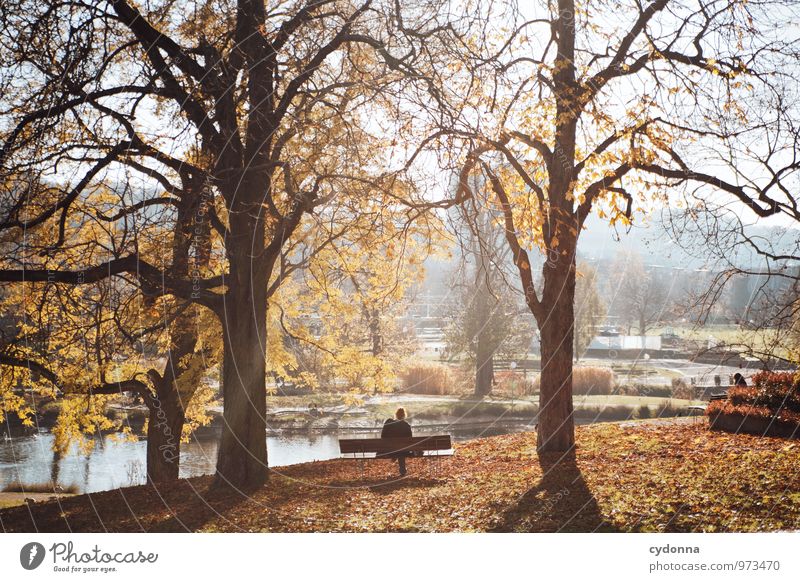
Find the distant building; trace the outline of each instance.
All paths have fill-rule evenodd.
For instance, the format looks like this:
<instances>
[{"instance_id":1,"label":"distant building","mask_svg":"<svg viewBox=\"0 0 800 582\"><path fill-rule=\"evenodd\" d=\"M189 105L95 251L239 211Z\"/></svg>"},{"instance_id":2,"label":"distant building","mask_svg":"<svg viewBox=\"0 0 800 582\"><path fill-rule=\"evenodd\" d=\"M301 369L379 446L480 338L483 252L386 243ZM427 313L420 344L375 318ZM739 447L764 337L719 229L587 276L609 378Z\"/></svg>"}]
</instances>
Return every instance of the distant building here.
<instances>
[{"instance_id":1,"label":"distant building","mask_svg":"<svg viewBox=\"0 0 800 582\"><path fill-rule=\"evenodd\" d=\"M420 349L417 351L417 355L425 357L431 357L442 358L445 353L447 345L446 342L437 340L419 340Z\"/></svg>"},{"instance_id":2,"label":"distant building","mask_svg":"<svg viewBox=\"0 0 800 582\"><path fill-rule=\"evenodd\" d=\"M602 351L606 352L613 351L633 351L637 350L654 351L660 351L662 348L662 340L661 336L610 335L601 335L595 337L591 342L588 348L587 352Z\"/></svg>"}]
</instances>

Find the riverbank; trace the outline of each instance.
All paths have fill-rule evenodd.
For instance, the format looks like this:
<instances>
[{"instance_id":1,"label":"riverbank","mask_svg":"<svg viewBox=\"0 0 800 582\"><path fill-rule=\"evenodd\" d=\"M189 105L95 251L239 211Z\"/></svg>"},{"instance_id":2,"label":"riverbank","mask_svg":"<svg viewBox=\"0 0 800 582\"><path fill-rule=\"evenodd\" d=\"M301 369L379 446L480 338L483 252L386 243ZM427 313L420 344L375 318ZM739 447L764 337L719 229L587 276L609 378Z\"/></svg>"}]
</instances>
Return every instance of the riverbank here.
<instances>
[{"instance_id":1,"label":"riverbank","mask_svg":"<svg viewBox=\"0 0 800 582\"><path fill-rule=\"evenodd\" d=\"M26 505L28 499L38 503L52 501L59 501L75 495L61 493L57 494L51 493L10 492L0 492L0 509Z\"/></svg>"},{"instance_id":2,"label":"riverbank","mask_svg":"<svg viewBox=\"0 0 800 582\"><path fill-rule=\"evenodd\" d=\"M354 431L373 430L380 428L387 417L392 417L398 405L406 407L410 422L415 426L486 424L515 421L533 425L538 411L538 394L513 398L500 396L477 398L471 395L454 395L432 396L403 393L391 393L369 396L357 396L347 393L320 393L293 396L270 396L268 401L267 420L269 434L278 436L292 430L309 431L348 430ZM703 403L699 401L656 396L608 395L574 395L575 414L579 423L626 420L640 417L646 407L648 416L671 416L684 413L689 406ZM14 415L10 415L8 422L0 426L0 435L23 436L51 429L55 425L62 402L40 399L36 406L38 413L33 426L25 427ZM142 434L148 410L143 405L117 404L109 407L108 416L131 430L131 434ZM212 426L222 424L222 405L209 407Z\"/></svg>"},{"instance_id":3,"label":"riverbank","mask_svg":"<svg viewBox=\"0 0 800 582\"><path fill-rule=\"evenodd\" d=\"M272 471L269 483L248 495L209 492L211 477L191 478L158 490L144 485L1 510L0 525L4 531L76 532L203 531L424 531L764 531L800 529L800 461L797 444L783 440L709 431L704 423L681 421L637 421L577 427L578 446L574 459L558 463L552 455L540 461L535 452L535 434L523 433L478 439L457 444L455 456L436 462L412 458L407 478L398 479L391 461L369 461L362 468L356 460L336 460L301 464Z\"/></svg>"}]
</instances>

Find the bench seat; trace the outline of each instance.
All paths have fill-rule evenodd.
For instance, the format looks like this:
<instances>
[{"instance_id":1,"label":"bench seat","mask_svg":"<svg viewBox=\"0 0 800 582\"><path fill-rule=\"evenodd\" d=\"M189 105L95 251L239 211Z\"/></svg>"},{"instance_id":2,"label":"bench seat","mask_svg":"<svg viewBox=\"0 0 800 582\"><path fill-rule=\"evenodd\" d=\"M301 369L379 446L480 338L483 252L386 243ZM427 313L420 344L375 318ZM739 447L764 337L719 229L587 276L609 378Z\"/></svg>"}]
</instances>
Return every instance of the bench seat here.
<instances>
[{"instance_id":1,"label":"bench seat","mask_svg":"<svg viewBox=\"0 0 800 582\"><path fill-rule=\"evenodd\" d=\"M417 456L427 453L436 453L425 456L446 456L452 454L452 440L450 435L436 435L405 438L378 438L356 439L339 439L340 454L345 455L353 455L358 458L390 458L397 453L408 453L413 456ZM374 455L373 457L369 457L365 455Z\"/></svg>"}]
</instances>

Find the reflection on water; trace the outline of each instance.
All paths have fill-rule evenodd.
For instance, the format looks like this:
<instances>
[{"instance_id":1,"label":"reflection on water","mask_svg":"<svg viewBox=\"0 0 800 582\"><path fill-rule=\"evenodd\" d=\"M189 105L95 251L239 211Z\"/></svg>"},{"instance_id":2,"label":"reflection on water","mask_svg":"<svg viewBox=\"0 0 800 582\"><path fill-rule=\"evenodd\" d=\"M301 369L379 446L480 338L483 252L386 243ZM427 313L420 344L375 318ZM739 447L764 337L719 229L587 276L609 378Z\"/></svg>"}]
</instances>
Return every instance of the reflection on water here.
<instances>
[{"instance_id":1,"label":"reflection on water","mask_svg":"<svg viewBox=\"0 0 800 582\"><path fill-rule=\"evenodd\" d=\"M48 431L33 435L0 439L0 490L10 483L17 481L25 485L54 482L63 487L75 486L80 492L94 492L145 482L146 440L129 441L107 436L95 439L95 446L89 454L83 454L74 449L69 455L60 456L52 451L54 437ZM339 457L338 439L377 436L361 431L356 433L341 430L321 432L287 432L266 438L270 466L281 466ZM216 427L198 432L192 441L181 446L181 478L214 473L220 429ZM520 422L479 426L415 429L416 435L448 433L456 440L461 440L530 430L528 424Z\"/></svg>"}]
</instances>

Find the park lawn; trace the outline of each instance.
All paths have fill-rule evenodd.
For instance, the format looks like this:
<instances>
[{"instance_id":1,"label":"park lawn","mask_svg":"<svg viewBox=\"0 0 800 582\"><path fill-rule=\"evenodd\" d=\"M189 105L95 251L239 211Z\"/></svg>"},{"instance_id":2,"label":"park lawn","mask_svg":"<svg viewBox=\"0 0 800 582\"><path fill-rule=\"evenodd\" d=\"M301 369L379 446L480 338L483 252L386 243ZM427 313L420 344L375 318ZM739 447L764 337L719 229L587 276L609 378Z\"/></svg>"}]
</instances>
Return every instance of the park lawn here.
<instances>
[{"instance_id":1,"label":"park lawn","mask_svg":"<svg viewBox=\"0 0 800 582\"><path fill-rule=\"evenodd\" d=\"M574 395L573 399L575 407L596 406L625 406L633 408L637 408L643 405L654 407L665 405L669 405L679 408L684 408L693 405L701 405L707 403L702 401L652 396L618 395L601 395Z\"/></svg>"},{"instance_id":2,"label":"park lawn","mask_svg":"<svg viewBox=\"0 0 800 582\"><path fill-rule=\"evenodd\" d=\"M757 331L744 329L735 325L711 325L700 327L690 325L674 326L670 328L683 339L705 343L711 336L714 340L730 345L744 345L751 346L754 351L762 350L768 353L775 350L775 338L778 330L771 328ZM649 335L658 335L667 331L667 327L650 330ZM788 352L777 350L780 355L787 356Z\"/></svg>"},{"instance_id":3,"label":"park lawn","mask_svg":"<svg viewBox=\"0 0 800 582\"><path fill-rule=\"evenodd\" d=\"M557 531L751 531L800 530L800 442L708 431L704 422L644 421L577 427L578 448L574 460L548 456L540 463L535 453L535 434L523 433L456 443L456 455L437 464L423 459L409 460L409 477L398 481L392 461L367 461L363 474L357 460L334 460L274 469L268 484L246 495L230 492L210 492L211 477L192 478L156 490L146 485L0 510L0 525L4 531L77 532L124 531L344 531L348 532L417 531L425 532L478 531L552 532Z\"/></svg>"}]
</instances>

